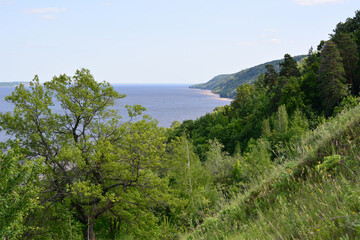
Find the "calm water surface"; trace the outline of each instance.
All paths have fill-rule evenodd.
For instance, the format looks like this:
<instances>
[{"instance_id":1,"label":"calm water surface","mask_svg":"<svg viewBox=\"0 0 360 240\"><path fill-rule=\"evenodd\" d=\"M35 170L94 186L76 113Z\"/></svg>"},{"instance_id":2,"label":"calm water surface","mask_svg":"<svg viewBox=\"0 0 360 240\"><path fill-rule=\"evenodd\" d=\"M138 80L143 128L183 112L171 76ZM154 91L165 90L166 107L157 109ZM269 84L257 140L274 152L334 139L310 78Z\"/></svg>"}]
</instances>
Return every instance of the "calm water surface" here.
<instances>
[{"instance_id":1,"label":"calm water surface","mask_svg":"<svg viewBox=\"0 0 360 240\"><path fill-rule=\"evenodd\" d=\"M160 126L169 127L173 121L177 120L181 122L190 119L194 120L201 116L213 111L215 107L225 105L230 103L230 99L222 99L217 95L211 94L210 91L194 89L189 89L187 85L136 85L138 86L130 85L114 85L115 90L119 92L127 95L127 97L116 102L116 108L122 110L126 104L132 105L135 104L139 104L143 106L148 110L145 113L158 120ZM121 115L126 115L125 112Z\"/></svg>"},{"instance_id":2,"label":"calm water surface","mask_svg":"<svg viewBox=\"0 0 360 240\"><path fill-rule=\"evenodd\" d=\"M127 112L125 109L125 105L130 105L139 104L143 106L147 109L144 114L146 114L159 121L159 126L170 127L173 121L181 121L190 119L194 120L207 113L212 112L215 107L230 104L230 99L225 99L221 98L217 95L213 94L206 90L191 89L186 85L113 85L114 89L120 93L128 96L115 102L115 109L119 109L120 114L123 116L124 121L126 121ZM0 87L0 112L12 111L14 105L5 101L5 96L10 95L14 88L12 87ZM0 140L3 140L4 134L0 132Z\"/></svg>"}]
</instances>

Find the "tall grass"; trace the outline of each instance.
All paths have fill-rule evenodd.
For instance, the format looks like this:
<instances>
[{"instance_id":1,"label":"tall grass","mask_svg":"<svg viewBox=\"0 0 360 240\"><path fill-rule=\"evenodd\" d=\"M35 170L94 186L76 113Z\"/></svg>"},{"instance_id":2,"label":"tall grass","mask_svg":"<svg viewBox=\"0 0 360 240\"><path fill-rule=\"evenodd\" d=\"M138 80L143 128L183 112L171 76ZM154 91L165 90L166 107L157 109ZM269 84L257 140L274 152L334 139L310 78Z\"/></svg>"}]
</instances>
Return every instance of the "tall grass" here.
<instances>
[{"instance_id":1,"label":"tall grass","mask_svg":"<svg viewBox=\"0 0 360 240\"><path fill-rule=\"evenodd\" d=\"M307 132L298 142L289 147L287 158L283 164L278 165L255 182L247 192L240 194L230 203L222 207L218 213L208 218L192 232L182 237L189 239L353 239L360 238L360 185L358 181L360 174L360 105L336 116L312 131ZM338 156L339 161L331 162L330 160L336 158L325 158L332 155Z\"/></svg>"}]
</instances>

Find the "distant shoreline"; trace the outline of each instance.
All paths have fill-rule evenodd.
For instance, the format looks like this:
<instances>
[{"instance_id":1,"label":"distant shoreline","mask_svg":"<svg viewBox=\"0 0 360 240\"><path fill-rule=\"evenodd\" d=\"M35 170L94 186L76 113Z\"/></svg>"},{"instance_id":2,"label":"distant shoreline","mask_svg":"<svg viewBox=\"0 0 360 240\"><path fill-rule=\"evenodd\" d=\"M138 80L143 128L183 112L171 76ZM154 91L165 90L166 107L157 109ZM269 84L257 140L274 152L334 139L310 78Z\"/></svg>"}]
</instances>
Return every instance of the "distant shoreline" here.
<instances>
[{"instance_id":1,"label":"distant shoreline","mask_svg":"<svg viewBox=\"0 0 360 240\"><path fill-rule=\"evenodd\" d=\"M210 95L216 97L216 99L223 101L233 101L233 99L231 98L223 98L219 96L221 95L211 92L213 91L205 89L193 88L189 88L193 90L197 90L201 93L199 94L206 95Z\"/></svg>"},{"instance_id":2,"label":"distant shoreline","mask_svg":"<svg viewBox=\"0 0 360 240\"><path fill-rule=\"evenodd\" d=\"M24 86L29 86L30 83L28 82L0 82L0 87L15 87L21 85L19 84L24 84Z\"/></svg>"}]
</instances>

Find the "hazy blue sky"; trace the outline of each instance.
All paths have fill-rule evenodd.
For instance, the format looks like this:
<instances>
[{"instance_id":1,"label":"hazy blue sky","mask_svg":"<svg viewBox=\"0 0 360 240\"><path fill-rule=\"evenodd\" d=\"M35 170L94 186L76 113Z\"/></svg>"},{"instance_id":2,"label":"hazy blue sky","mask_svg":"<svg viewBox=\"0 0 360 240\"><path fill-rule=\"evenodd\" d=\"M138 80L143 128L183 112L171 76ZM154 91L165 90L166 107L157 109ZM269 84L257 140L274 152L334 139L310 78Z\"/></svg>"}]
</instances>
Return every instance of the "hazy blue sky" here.
<instances>
[{"instance_id":1,"label":"hazy blue sky","mask_svg":"<svg viewBox=\"0 0 360 240\"><path fill-rule=\"evenodd\" d=\"M292 55L306 54L311 46L316 47L320 40L326 40L338 22L354 16L356 10L360 9L360 0L171 0L121 0L117 1L85 0L0 0L0 81L30 81L37 73L42 81L46 81L61 73L73 75L77 68L89 68L97 80L121 83L196 83L205 82L217 74L231 73L272 60L282 58L286 52Z\"/></svg>"}]
</instances>

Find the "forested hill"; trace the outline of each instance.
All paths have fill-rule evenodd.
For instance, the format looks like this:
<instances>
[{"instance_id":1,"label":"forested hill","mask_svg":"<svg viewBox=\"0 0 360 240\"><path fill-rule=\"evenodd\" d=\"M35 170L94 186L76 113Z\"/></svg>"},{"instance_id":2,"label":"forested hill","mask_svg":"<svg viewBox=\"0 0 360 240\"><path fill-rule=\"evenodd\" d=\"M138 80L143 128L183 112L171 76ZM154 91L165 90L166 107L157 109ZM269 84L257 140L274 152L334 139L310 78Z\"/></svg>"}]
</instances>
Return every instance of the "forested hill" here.
<instances>
[{"instance_id":1,"label":"forested hill","mask_svg":"<svg viewBox=\"0 0 360 240\"><path fill-rule=\"evenodd\" d=\"M264 74L266 71L266 65L272 65L278 73L280 69L279 63L284 60L282 59L280 60L275 60L268 62L249 68L245 69L233 74L225 74L219 75L213 78L206 83L193 85L189 88L195 88L212 90L213 94L214 93L220 94L221 97L235 98L236 94L237 87L243 84L248 83L252 83L258 78L260 74ZM293 59L298 62L307 56L305 55L294 56Z\"/></svg>"}]
</instances>

